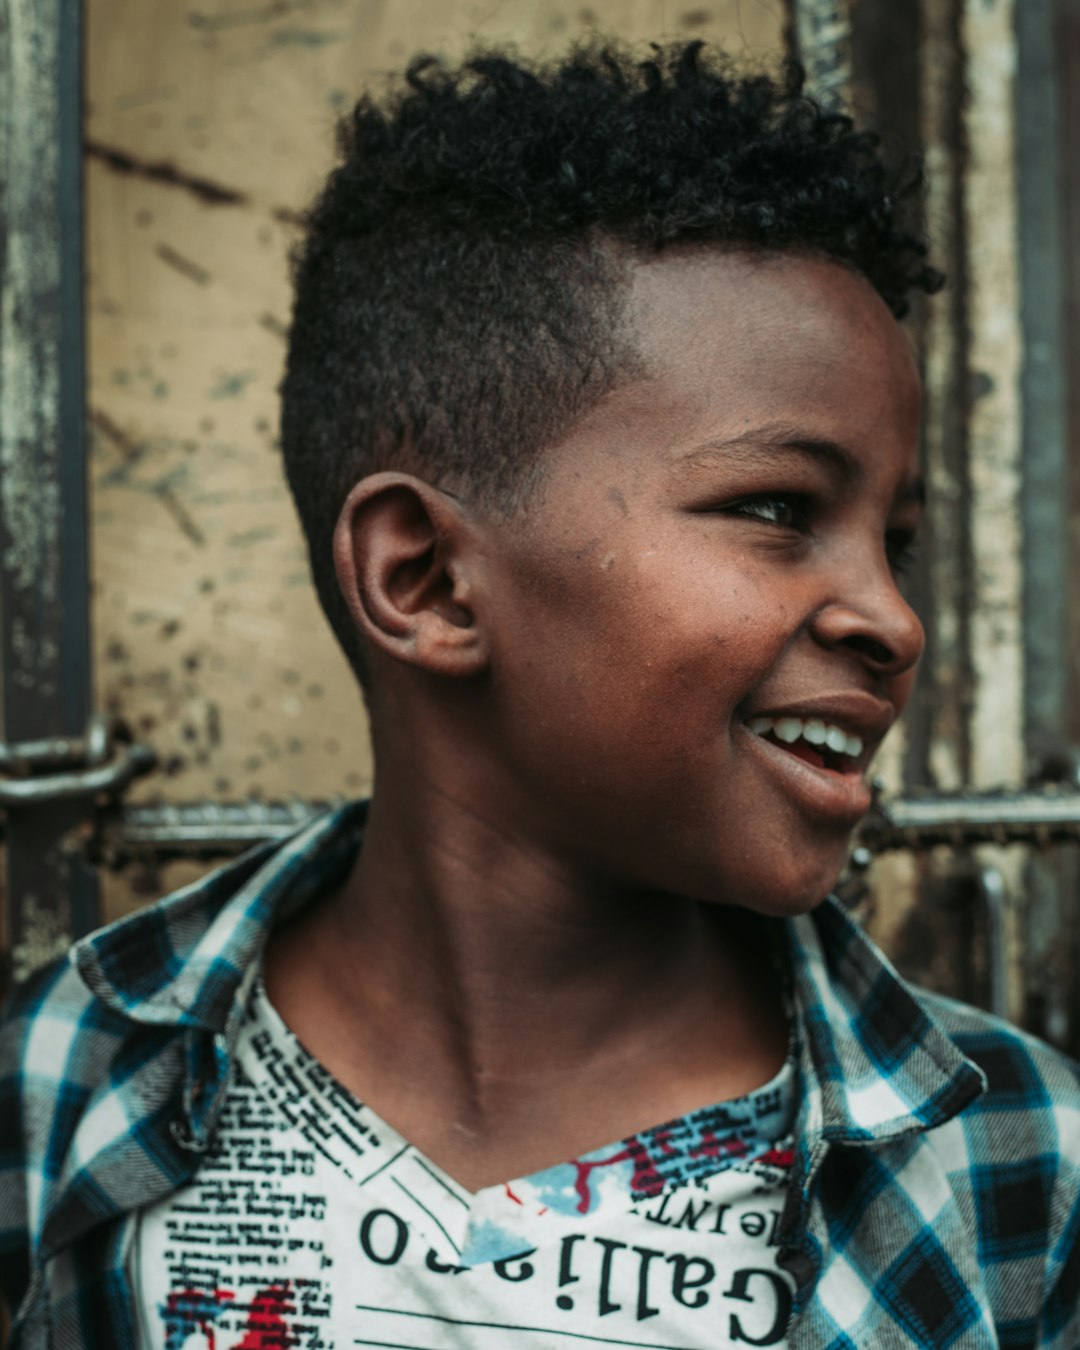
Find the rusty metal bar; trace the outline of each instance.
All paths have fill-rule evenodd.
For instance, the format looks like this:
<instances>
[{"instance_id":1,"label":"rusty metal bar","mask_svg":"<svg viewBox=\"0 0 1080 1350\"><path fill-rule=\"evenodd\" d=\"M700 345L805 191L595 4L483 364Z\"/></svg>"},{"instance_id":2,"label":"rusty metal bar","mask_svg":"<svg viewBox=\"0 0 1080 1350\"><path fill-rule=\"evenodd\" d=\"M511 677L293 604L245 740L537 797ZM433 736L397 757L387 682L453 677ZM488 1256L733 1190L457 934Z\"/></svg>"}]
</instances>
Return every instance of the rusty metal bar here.
<instances>
[{"instance_id":1,"label":"rusty metal bar","mask_svg":"<svg viewBox=\"0 0 1080 1350\"><path fill-rule=\"evenodd\" d=\"M929 793L880 799L858 835L857 847L874 855L897 850L925 850L941 845L968 847L984 843L1042 845L1080 841L1080 789L1043 788L1011 793ZM157 860L180 857L223 857L272 839L282 839L339 802L295 800L286 802L194 802L170 804L127 804L103 817L98 844L106 860L119 863L128 857L152 855Z\"/></svg>"},{"instance_id":2,"label":"rusty metal bar","mask_svg":"<svg viewBox=\"0 0 1080 1350\"><path fill-rule=\"evenodd\" d=\"M108 757L110 745L110 731L108 719L98 715L92 717L85 735L76 737L49 737L34 741L10 742L0 743L0 774L24 775L53 769L95 767L105 762Z\"/></svg>"},{"instance_id":3,"label":"rusty metal bar","mask_svg":"<svg viewBox=\"0 0 1080 1350\"><path fill-rule=\"evenodd\" d=\"M928 793L895 798L880 802L859 833L859 842L876 853L902 849L926 850L941 845L972 847L980 844L1045 846L1080 841L1080 792L1070 789L1032 789L1023 791Z\"/></svg>"},{"instance_id":4,"label":"rusty metal bar","mask_svg":"<svg viewBox=\"0 0 1080 1350\"><path fill-rule=\"evenodd\" d=\"M82 289L81 0L7 0L0 11L0 541L0 659L2 663L4 733L10 742L83 734L91 708L84 420L84 341ZM96 877L83 860L62 847L62 840L82 817L82 807L55 801L9 821L6 856L7 940L16 976L28 971L97 922Z\"/></svg>"},{"instance_id":5,"label":"rusty metal bar","mask_svg":"<svg viewBox=\"0 0 1080 1350\"><path fill-rule=\"evenodd\" d=\"M288 802L196 802L154 805L128 805L108 820L103 834L107 854L121 858L136 853L143 856L150 853L157 859L184 857L212 858L237 853L262 842L282 839L303 826L316 815L338 803L327 801L304 801L299 799Z\"/></svg>"},{"instance_id":6,"label":"rusty metal bar","mask_svg":"<svg viewBox=\"0 0 1080 1350\"><path fill-rule=\"evenodd\" d=\"M922 0L920 7L920 124L926 176L925 225L934 262L946 272L946 289L923 307L920 340L925 394L923 448L928 489L927 542L915 597L927 631L927 650L908 716L911 751L906 767L907 781L953 790L970 777L971 749L965 699L972 685L970 620L971 552L968 500L968 414L972 389L967 360L968 247L963 207L963 186L966 150L963 129L965 50L961 40L959 0Z\"/></svg>"},{"instance_id":7,"label":"rusty metal bar","mask_svg":"<svg viewBox=\"0 0 1080 1350\"><path fill-rule=\"evenodd\" d=\"M156 755L145 746L134 745L121 747L111 763L85 768L20 779L0 779L0 807L11 813L25 812L30 808L52 807L56 803L92 800L99 797L116 798L138 777L152 770L157 762Z\"/></svg>"}]
</instances>

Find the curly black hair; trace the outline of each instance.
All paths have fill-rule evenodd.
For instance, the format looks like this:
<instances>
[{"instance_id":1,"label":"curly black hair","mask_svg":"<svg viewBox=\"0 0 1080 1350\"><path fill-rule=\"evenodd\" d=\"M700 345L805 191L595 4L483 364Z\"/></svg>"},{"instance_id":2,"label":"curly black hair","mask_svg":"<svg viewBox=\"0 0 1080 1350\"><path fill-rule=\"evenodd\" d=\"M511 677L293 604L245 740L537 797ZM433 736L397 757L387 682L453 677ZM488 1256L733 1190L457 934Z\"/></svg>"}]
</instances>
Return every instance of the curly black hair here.
<instances>
[{"instance_id":1,"label":"curly black hair","mask_svg":"<svg viewBox=\"0 0 1080 1350\"><path fill-rule=\"evenodd\" d=\"M432 57L419 57L384 101L363 97L338 129L341 160L306 218L306 238L294 257L295 300L282 393L282 444L288 478L307 537L316 587L332 626L362 682L365 660L332 571L331 541L337 515L354 481L381 468L403 466L508 511L520 506L543 463L538 451L561 438L588 408L635 369L636 351L623 317L628 260L687 243L832 257L863 274L900 318L912 291L933 292L941 282L904 213L918 196L919 170L886 165L876 137L807 97L798 65L787 63L777 77L740 71L698 41L653 49L644 61L616 45L592 43L553 64L525 63L503 52L481 52L454 68Z\"/></svg>"}]
</instances>

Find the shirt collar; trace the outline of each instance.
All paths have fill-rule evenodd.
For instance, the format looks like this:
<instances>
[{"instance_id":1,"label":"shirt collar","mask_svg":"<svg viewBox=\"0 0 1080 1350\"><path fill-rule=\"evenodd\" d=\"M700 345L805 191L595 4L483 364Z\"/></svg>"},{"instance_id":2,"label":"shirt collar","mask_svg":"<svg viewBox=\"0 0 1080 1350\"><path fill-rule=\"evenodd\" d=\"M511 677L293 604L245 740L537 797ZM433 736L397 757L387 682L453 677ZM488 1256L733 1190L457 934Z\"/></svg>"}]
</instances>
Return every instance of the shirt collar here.
<instances>
[{"instance_id":1,"label":"shirt collar","mask_svg":"<svg viewBox=\"0 0 1080 1350\"><path fill-rule=\"evenodd\" d=\"M831 897L813 911L787 923L796 1008L801 1030L806 1132L832 1142L871 1143L933 1128L952 1118L986 1089L985 1077L934 1022L908 985L835 898Z\"/></svg>"},{"instance_id":2,"label":"shirt collar","mask_svg":"<svg viewBox=\"0 0 1080 1350\"><path fill-rule=\"evenodd\" d=\"M283 843L270 842L198 882L76 944L72 959L90 990L109 1007L140 1023L231 1033L242 979L259 956L272 924L344 878L359 847L368 812L367 802L355 802L321 815ZM832 896L809 914L785 922L803 1054L804 1079L811 1092L809 1127L836 1141L863 1142L936 1126L953 1116L985 1088L984 1076L938 1028L895 969Z\"/></svg>"},{"instance_id":3,"label":"shirt collar","mask_svg":"<svg viewBox=\"0 0 1080 1350\"><path fill-rule=\"evenodd\" d=\"M43 1256L51 1255L107 1220L153 1203L191 1177L205 1149L230 1078L231 1062L251 980L272 924L343 878L354 860L368 804L357 802L321 816L282 843L273 841L156 904L79 941L70 956L83 981L106 1008L140 1026L176 1029L177 1035L150 1041L154 1056L147 1062L146 1048L97 1085L82 1109L46 1207L41 1246Z\"/></svg>"},{"instance_id":4,"label":"shirt collar","mask_svg":"<svg viewBox=\"0 0 1080 1350\"><path fill-rule=\"evenodd\" d=\"M236 995L246 971L257 961L273 923L343 879L354 858L367 814L367 802L357 802L321 815L283 843L272 840L199 881L75 944L71 958L85 983L105 1005L138 1023L193 1028L217 1033L227 1031L235 1014Z\"/></svg>"},{"instance_id":5,"label":"shirt collar","mask_svg":"<svg viewBox=\"0 0 1080 1350\"><path fill-rule=\"evenodd\" d=\"M189 1138L168 1143L168 1150L204 1150L229 1076L229 1066L251 975L273 923L344 879L355 858L367 816L367 803L353 803L321 816L283 843L271 842L158 904L78 942L71 957L87 986L107 1007L136 1023L187 1031L184 1043L168 1048L174 1067L155 1075L151 1096L138 1079L101 1085L78 1127L61 1176L45 1246L54 1250L105 1218L130 1206L139 1157L131 1133L154 1119L165 1133L175 1124L175 1094L182 1094ZM785 922L800 1049L803 1146L810 1152L816 1141L867 1144L931 1128L953 1117L985 1088L984 1076L935 1024L893 968L836 901L830 898L810 914ZM198 1165L190 1153L184 1164L143 1179L135 1205L150 1203ZM203 1108L196 1109L194 1084L212 1075L216 1089Z\"/></svg>"}]
</instances>

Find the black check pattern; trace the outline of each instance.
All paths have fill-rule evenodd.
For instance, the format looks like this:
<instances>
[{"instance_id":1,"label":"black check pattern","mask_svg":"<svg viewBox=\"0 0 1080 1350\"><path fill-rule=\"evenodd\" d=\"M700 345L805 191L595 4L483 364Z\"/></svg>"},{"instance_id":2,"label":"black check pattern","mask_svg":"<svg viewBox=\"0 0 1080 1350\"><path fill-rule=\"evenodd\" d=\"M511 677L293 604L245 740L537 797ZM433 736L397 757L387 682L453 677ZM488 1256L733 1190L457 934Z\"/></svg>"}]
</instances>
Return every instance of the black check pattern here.
<instances>
[{"instance_id":1,"label":"black check pattern","mask_svg":"<svg viewBox=\"0 0 1080 1350\"><path fill-rule=\"evenodd\" d=\"M1047 1157L989 1168L980 1167L972 1170L972 1184L978 1194L979 1246L980 1260L987 1264L1011 1260L1024 1255L1039 1255L1051 1222L1051 1207L1056 1170L1056 1159Z\"/></svg>"}]
</instances>

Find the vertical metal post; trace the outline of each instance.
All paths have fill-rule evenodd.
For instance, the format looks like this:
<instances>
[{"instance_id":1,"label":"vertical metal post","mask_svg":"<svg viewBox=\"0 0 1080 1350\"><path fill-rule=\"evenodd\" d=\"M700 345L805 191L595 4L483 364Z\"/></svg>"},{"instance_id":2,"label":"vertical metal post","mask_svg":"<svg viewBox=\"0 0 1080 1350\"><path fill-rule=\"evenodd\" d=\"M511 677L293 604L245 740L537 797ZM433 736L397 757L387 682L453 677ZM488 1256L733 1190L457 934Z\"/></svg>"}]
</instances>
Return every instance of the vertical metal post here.
<instances>
[{"instance_id":1,"label":"vertical metal post","mask_svg":"<svg viewBox=\"0 0 1080 1350\"><path fill-rule=\"evenodd\" d=\"M808 89L825 108L845 103L850 90L852 75L851 20L852 0L788 0L789 46L806 71Z\"/></svg>"},{"instance_id":2,"label":"vertical metal post","mask_svg":"<svg viewBox=\"0 0 1080 1350\"><path fill-rule=\"evenodd\" d=\"M964 114L966 53L963 45L960 0L922 0L920 46L921 135L926 171L926 228L935 262L946 272L947 288L926 305L922 336L925 400L923 438L929 497L927 514L928 558L921 601L927 625L927 650L913 711L911 781L954 790L970 779L971 752L967 705L972 685L970 621L971 569L970 513L968 499L968 420L973 390L967 363L967 323L968 253L963 204L965 159Z\"/></svg>"},{"instance_id":3,"label":"vertical metal post","mask_svg":"<svg viewBox=\"0 0 1080 1350\"><path fill-rule=\"evenodd\" d=\"M1060 212L1062 287L1064 302L1062 357L1064 377L1066 475L1062 495L1071 520L1080 519L1080 474L1074 466L1080 465L1080 167L1075 148L1080 137L1080 0L1057 0L1053 40L1056 53L1056 110L1058 119L1057 202ZM1080 1056L1080 982L1074 976L1080 962L1080 859L1074 849L1070 859L1071 872L1062 891L1070 903L1070 929L1060 936L1057 946L1059 961L1073 974L1066 987L1066 1013L1071 1032L1064 1044L1074 1056ZM1073 747L1080 743L1080 614L1075 600L1066 604L1066 707L1061 726ZM1080 561L1074 534L1070 540L1068 565L1070 581Z\"/></svg>"},{"instance_id":4,"label":"vertical metal post","mask_svg":"<svg viewBox=\"0 0 1080 1350\"><path fill-rule=\"evenodd\" d=\"M81 0L6 0L0 8L0 659L2 663L4 736L10 741L83 732L91 706L84 416L84 352L81 125L82 117ZM90 929L98 919L94 873L62 843L80 817L78 808L61 804L14 813L7 824L7 940L17 978L65 947L73 934Z\"/></svg>"},{"instance_id":5,"label":"vertical metal post","mask_svg":"<svg viewBox=\"0 0 1080 1350\"><path fill-rule=\"evenodd\" d=\"M1025 698L1028 736L1053 738L1051 748L1059 747L1067 716L1067 690L1068 464L1064 364L1064 295L1059 162L1062 150L1058 111L1053 0L1026 0L1016 8L1017 76L1016 84L1018 207L1020 236L1021 316L1023 328L1023 507L1026 545L1024 625L1027 663Z\"/></svg>"},{"instance_id":6,"label":"vertical metal post","mask_svg":"<svg viewBox=\"0 0 1080 1350\"><path fill-rule=\"evenodd\" d=\"M1022 371L1024 576L1025 730L1027 744L1035 756L1061 747L1068 716L1069 483L1064 355L1064 249L1061 225L1060 163L1062 154L1056 61L1054 0L1026 0L1016 6L1016 122L1021 316L1024 354ZM1032 1029L1063 1045L1069 1038L1068 992L1073 975L1065 940L1074 906L1075 860L1072 849L1052 857L1033 856L1028 872L1025 929L1026 1022L1039 1021Z\"/></svg>"}]
</instances>

